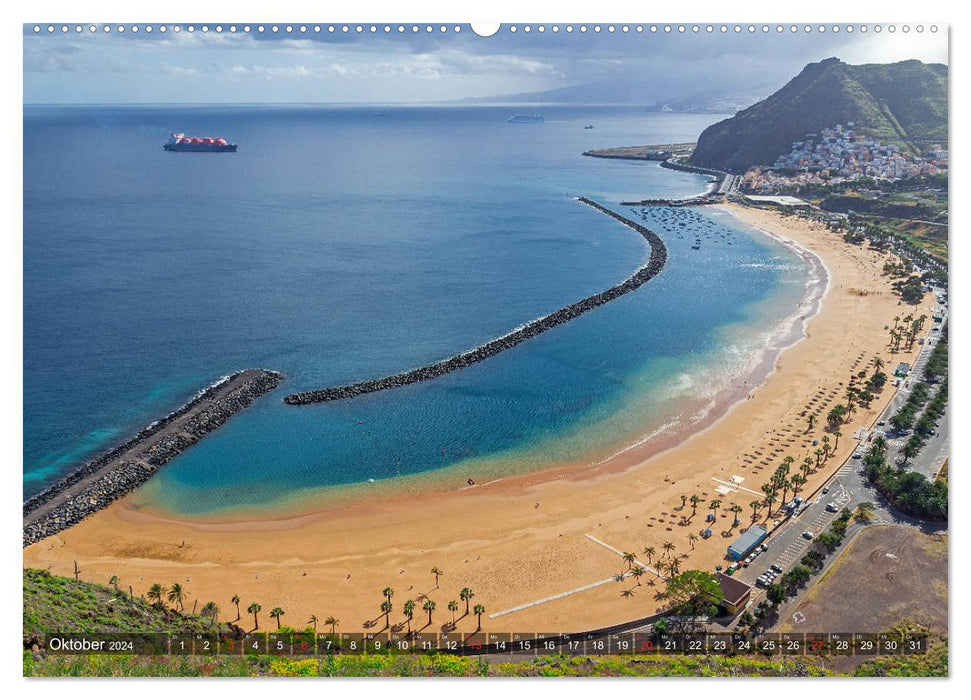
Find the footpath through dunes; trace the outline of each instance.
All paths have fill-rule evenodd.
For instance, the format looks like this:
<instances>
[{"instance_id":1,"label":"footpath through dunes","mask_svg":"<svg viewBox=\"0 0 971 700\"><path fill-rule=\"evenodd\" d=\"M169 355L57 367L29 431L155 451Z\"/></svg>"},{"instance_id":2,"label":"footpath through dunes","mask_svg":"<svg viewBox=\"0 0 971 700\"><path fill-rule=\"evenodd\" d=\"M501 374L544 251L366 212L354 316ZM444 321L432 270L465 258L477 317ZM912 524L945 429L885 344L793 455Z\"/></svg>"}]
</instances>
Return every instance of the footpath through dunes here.
<instances>
[{"instance_id":1,"label":"footpath through dunes","mask_svg":"<svg viewBox=\"0 0 971 700\"><path fill-rule=\"evenodd\" d=\"M399 387L436 378L482 361L611 301L640 287L659 273L667 262L667 250L661 238L645 226L612 211L586 197L578 197L579 201L611 217L639 233L647 240L651 248L651 254L648 261L620 284L571 304L524 325L504 335L470 350L433 364L377 379L351 384L291 394L284 398L285 404L300 405L346 399L360 395Z\"/></svg>"},{"instance_id":2,"label":"footpath through dunes","mask_svg":"<svg viewBox=\"0 0 971 700\"><path fill-rule=\"evenodd\" d=\"M261 369L248 369L222 379L206 388L181 407L163 418L150 424L127 441L86 464L43 491L23 503L23 547L68 528L132 491L146 481L161 467L210 432L218 428L260 396L274 389L283 378L279 372Z\"/></svg>"}]
</instances>

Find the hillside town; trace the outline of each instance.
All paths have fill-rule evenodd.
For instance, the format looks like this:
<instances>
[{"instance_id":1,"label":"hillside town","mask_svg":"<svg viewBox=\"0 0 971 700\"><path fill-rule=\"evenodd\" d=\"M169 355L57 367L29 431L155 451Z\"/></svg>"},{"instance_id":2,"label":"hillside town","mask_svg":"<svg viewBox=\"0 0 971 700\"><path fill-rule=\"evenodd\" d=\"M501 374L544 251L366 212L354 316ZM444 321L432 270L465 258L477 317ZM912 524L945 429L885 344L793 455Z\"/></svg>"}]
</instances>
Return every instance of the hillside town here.
<instances>
[{"instance_id":1,"label":"hillside town","mask_svg":"<svg viewBox=\"0 0 971 700\"><path fill-rule=\"evenodd\" d=\"M918 157L892 144L884 144L855 130L853 121L844 125L838 124L817 134L807 134L805 140L794 142L789 153L779 157L771 167L753 167L744 174L741 184L743 192L766 193L812 185L834 184L868 178L892 181L924 175L935 175L946 171L948 167L948 151L939 145L930 146L925 157Z\"/></svg>"}]
</instances>

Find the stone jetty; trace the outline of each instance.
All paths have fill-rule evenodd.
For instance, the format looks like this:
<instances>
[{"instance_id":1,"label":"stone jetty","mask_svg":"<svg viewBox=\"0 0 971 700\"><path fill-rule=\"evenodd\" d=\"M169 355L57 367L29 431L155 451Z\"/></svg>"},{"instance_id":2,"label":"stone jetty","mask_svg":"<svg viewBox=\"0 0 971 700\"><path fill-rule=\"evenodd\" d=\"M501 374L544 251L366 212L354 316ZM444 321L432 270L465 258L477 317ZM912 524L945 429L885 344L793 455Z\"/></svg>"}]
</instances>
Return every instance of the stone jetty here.
<instances>
[{"instance_id":1,"label":"stone jetty","mask_svg":"<svg viewBox=\"0 0 971 700\"><path fill-rule=\"evenodd\" d=\"M390 389L433 379L479 362L508 349L636 289L657 275L663 268L667 259L667 250L661 238L641 224L620 215L585 197L580 197L579 201L611 217L634 230L647 240L651 248L651 255L646 263L620 284L566 306L473 349L432 364L394 375L353 384L315 390L288 395L283 399L287 404L300 405L345 399L368 393Z\"/></svg>"},{"instance_id":2,"label":"stone jetty","mask_svg":"<svg viewBox=\"0 0 971 700\"><path fill-rule=\"evenodd\" d=\"M248 369L224 378L206 388L181 407L165 417L152 423L125 442L84 465L48 488L23 503L23 547L68 528L132 491L147 481L161 467L210 432L218 428L260 396L276 388L282 379L281 373L260 369Z\"/></svg>"}]
</instances>

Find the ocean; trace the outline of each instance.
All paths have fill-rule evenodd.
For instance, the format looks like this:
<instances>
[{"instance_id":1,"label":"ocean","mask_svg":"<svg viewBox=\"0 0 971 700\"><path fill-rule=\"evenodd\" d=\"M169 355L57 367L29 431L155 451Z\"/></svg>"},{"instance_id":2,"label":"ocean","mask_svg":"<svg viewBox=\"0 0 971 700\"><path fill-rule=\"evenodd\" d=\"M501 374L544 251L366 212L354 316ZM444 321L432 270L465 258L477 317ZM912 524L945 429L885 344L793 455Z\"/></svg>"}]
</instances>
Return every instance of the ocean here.
<instances>
[{"instance_id":1,"label":"ocean","mask_svg":"<svg viewBox=\"0 0 971 700\"><path fill-rule=\"evenodd\" d=\"M453 488L562 463L591 464L700 416L714 390L736 381L753 356L806 291L807 268L794 252L718 211L622 208L621 200L694 195L706 188L707 177L661 169L654 163L585 158L582 151L612 146L690 141L722 115L657 114L626 107L544 107L545 124L509 124L510 107L128 106L26 106L24 112L24 497L30 497L70 469L180 405L205 385L239 369L259 366L284 372L285 384L172 462L131 498L137 506L196 518L281 509L299 497L366 498L370 489ZM432 381L343 401L297 408L281 403L284 394L392 374L454 355L624 279L648 258L650 248L634 231L574 200L581 194L652 227L668 245L668 264L643 288L484 362ZM169 154L160 148L171 131L224 137L240 146L237 154Z\"/></svg>"}]
</instances>

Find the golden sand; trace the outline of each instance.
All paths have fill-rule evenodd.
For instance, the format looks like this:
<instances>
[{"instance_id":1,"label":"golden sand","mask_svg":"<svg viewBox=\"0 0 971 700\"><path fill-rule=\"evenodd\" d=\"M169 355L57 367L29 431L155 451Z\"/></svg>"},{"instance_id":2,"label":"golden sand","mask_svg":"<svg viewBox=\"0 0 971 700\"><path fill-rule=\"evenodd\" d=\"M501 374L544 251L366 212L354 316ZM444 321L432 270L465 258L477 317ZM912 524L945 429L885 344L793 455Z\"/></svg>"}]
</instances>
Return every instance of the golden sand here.
<instances>
[{"instance_id":1,"label":"golden sand","mask_svg":"<svg viewBox=\"0 0 971 700\"><path fill-rule=\"evenodd\" d=\"M612 580L629 567L614 550L635 552L640 562L652 564L642 550L653 546L655 563L669 541L681 567L711 569L723 561L727 545L751 522L753 494L744 491L718 497L716 479L744 476L742 486L757 492L786 454L799 464L822 434L827 410L843 400L847 379L879 354L890 370L898 361L912 361L917 352L890 355L886 327L895 316L923 312L898 303L881 271L885 255L846 243L823 226L761 210L725 205L739 219L813 251L826 265L831 281L818 313L808 321L806 338L783 352L765 382L713 424L658 455L647 448L624 453L594 469L556 468L458 492L431 494L329 510L286 519L217 524L162 519L133 509L126 498L71 529L24 549L24 565L70 576L76 559L85 580L106 583L113 573L140 595L153 583L181 582L188 593L188 608L214 600L228 621L236 617L230 597L240 595L243 609L255 600L266 610L279 605L286 611L282 623L302 629L310 615L338 617L343 632L383 629L382 589L394 588L392 624L403 623L402 604L409 598L419 602L413 627L421 628L428 616L420 611L424 595L437 603L430 632L453 619L446 606L466 585L475 591L473 602L487 606L482 628L488 631L578 631L650 615L660 607L654 595L664 584L653 575ZM871 424L894 390L888 386L869 409L860 408L843 430L838 450L802 489L809 495L838 468L856 444L851 435L859 427ZM704 527L706 505L686 525L679 522L693 510L680 497L693 495L722 501L711 539L692 541ZM474 632L477 623L460 602L457 631ZM744 508L741 526L730 529L733 502ZM445 572L437 590L430 569L437 566ZM807 413L819 414L815 429L808 431ZM559 596L494 618L489 615Z\"/></svg>"}]
</instances>

